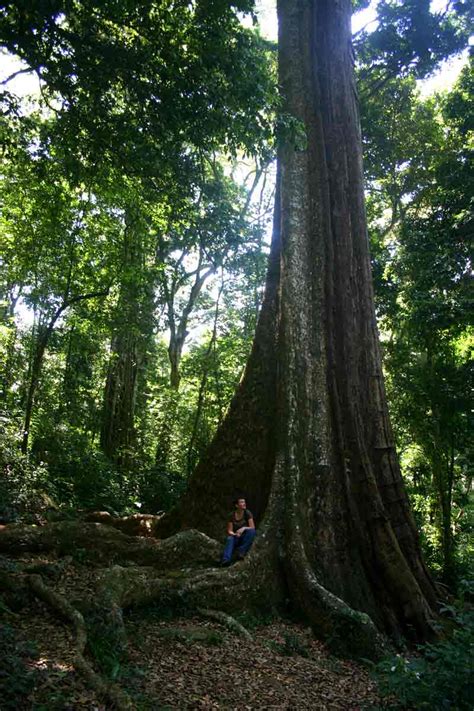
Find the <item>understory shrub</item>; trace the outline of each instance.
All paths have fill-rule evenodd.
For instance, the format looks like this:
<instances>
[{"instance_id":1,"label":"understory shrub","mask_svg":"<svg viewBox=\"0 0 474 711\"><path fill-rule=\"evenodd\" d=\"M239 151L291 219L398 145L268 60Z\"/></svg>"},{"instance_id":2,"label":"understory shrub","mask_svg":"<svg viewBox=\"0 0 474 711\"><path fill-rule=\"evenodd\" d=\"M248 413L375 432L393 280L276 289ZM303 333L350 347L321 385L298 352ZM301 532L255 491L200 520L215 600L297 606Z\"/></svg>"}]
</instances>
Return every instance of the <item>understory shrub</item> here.
<instances>
[{"instance_id":1,"label":"understory shrub","mask_svg":"<svg viewBox=\"0 0 474 711\"><path fill-rule=\"evenodd\" d=\"M150 513L169 508L176 502L185 486L185 479L162 473L139 464L132 470L126 470L109 461L99 448L89 446L86 439L81 433L57 431L52 435L34 439L30 454L25 455L21 451L20 427L18 423L0 413L0 525L15 522L37 523L40 518L48 517L48 512L59 508L64 516L69 511L80 509L105 510L113 514L127 514L139 511Z\"/></svg>"},{"instance_id":2,"label":"understory shrub","mask_svg":"<svg viewBox=\"0 0 474 711\"><path fill-rule=\"evenodd\" d=\"M40 669L30 666L29 661L38 658L38 652L34 644L26 642L20 640L15 630L10 625L0 621L0 647L3 651L0 655L0 705L3 710L12 709L26 708L29 695L33 690L41 675Z\"/></svg>"},{"instance_id":3,"label":"understory shrub","mask_svg":"<svg viewBox=\"0 0 474 711\"><path fill-rule=\"evenodd\" d=\"M307 640L298 635L291 632L285 632L283 635L283 641L280 642L272 640L269 645L276 653L285 656L301 656L307 658L309 655L309 650Z\"/></svg>"},{"instance_id":4,"label":"understory shrub","mask_svg":"<svg viewBox=\"0 0 474 711\"><path fill-rule=\"evenodd\" d=\"M381 694L391 698L390 708L407 709L428 709L432 711L470 711L474 706L474 611L453 606L444 608L444 612L450 617L454 628L449 636L436 643L420 646L417 654L411 656L399 655L384 660L374 667L375 675Z\"/></svg>"},{"instance_id":5,"label":"understory shrub","mask_svg":"<svg viewBox=\"0 0 474 711\"><path fill-rule=\"evenodd\" d=\"M49 483L48 469L44 462L36 462L20 452L20 437L9 419L5 417L0 417L0 523L6 524L13 522L34 512L37 513L50 504L48 493Z\"/></svg>"}]
</instances>

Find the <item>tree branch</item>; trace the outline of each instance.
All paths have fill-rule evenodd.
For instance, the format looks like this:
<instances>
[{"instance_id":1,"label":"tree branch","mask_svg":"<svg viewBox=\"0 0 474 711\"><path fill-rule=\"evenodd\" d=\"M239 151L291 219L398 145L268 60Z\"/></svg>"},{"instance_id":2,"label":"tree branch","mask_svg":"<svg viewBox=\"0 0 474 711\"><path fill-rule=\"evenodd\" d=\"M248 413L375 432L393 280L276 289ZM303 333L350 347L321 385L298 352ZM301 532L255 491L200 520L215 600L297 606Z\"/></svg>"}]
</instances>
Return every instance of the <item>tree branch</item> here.
<instances>
[{"instance_id":1,"label":"tree branch","mask_svg":"<svg viewBox=\"0 0 474 711\"><path fill-rule=\"evenodd\" d=\"M4 80L0 82L0 86L4 86L14 79L18 76L25 74L32 73L36 73L38 74L39 67L35 68L28 67L23 69L14 72L5 79Z\"/></svg>"}]
</instances>

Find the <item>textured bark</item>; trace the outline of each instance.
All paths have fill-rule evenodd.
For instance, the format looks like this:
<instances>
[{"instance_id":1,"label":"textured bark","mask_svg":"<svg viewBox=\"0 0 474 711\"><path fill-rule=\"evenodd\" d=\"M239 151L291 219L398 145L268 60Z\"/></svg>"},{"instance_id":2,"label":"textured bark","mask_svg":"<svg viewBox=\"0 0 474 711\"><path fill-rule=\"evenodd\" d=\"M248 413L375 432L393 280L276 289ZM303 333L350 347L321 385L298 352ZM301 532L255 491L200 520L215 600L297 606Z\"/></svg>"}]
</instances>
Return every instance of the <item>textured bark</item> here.
<instances>
[{"instance_id":1,"label":"textured bark","mask_svg":"<svg viewBox=\"0 0 474 711\"><path fill-rule=\"evenodd\" d=\"M21 450L25 455L28 450L29 437L35 397L40 378L44 356L49 339L54 327L55 321L47 327L49 328L42 328L38 333L36 346L34 352L30 376L26 398Z\"/></svg>"},{"instance_id":2,"label":"textured bark","mask_svg":"<svg viewBox=\"0 0 474 711\"><path fill-rule=\"evenodd\" d=\"M350 45L350 2L280 3L282 23L280 45L281 83L289 112L305 123L308 148L300 151L287 147L283 165L281 320L280 344L284 454L289 483L288 504L293 504L296 519L291 529L312 567L318 570L320 579L352 606L368 611L377 623L395 631L412 628L422 637L429 633L430 604L436 603L433 588L422 563L395 452L386 405L374 310L363 195L361 149Z\"/></svg>"},{"instance_id":3,"label":"textured bark","mask_svg":"<svg viewBox=\"0 0 474 711\"><path fill-rule=\"evenodd\" d=\"M245 561L223 571L208 568L221 546L195 531L183 531L159 543L146 538L132 543L117 530L97 524L85 535L79 529L56 523L43 534L11 528L0 535L0 550L47 545L65 550L72 545L94 551L95 556L135 563L132 567L114 566L103 573L97 594L103 608L111 610L154 602L230 612L279 605L289 597L314 628L337 651L373 658L384 650L384 634L421 640L431 637L436 593L423 563L393 443L385 398L374 310L364 208L360 142L350 40L351 0L279 0L280 37L279 42L280 79L285 111L305 129L306 141L301 141L301 130L282 147L278 174L274 229L266 291L253 348L241 385L214 440L190 480L189 489L178 508L156 523L156 532L165 537L183 528L196 528L218 538L223 537L231 496L243 490L259 524L256 541Z\"/></svg>"},{"instance_id":4,"label":"textured bark","mask_svg":"<svg viewBox=\"0 0 474 711\"><path fill-rule=\"evenodd\" d=\"M434 634L431 622L436 606L435 590L421 558L419 546L393 442L384 389L374 307L363 192L361 149L350 30L351 0L280 0L278 6L280 27L279 48L280 81L285 111L304 129L305 141L300 128L281 150L273 245L266 295L246 373L224 423L190 481L189 490L178 508L157 525L162 534L193 525L214 536L222 528L231 493L242 489L259 519L265 513L260 530L278 544L267 551L264 565L259 538L251 555L267 572L266 585L272 585L272 570L282 569L291 596L319 633L354 652L379 645L376 631L424 640Z\"/></svg>"},{"instance_id":5,"label":"textured bark","mask_svg":"<svg viewBox=\"0 0 474 711\"><path fill-rule=\"evenodd\" d=\"M127 455L134 446L135 440L134 419L138 369L140 364L141 356L139 352L136 333L130 331L126 333L117 333L113 338L111 350L112 354L107 376L104 396L103 417L101 432L101 446L103 450L111 459L120 463L125 463L130 459Z\"/></svg>"}]
</instances>

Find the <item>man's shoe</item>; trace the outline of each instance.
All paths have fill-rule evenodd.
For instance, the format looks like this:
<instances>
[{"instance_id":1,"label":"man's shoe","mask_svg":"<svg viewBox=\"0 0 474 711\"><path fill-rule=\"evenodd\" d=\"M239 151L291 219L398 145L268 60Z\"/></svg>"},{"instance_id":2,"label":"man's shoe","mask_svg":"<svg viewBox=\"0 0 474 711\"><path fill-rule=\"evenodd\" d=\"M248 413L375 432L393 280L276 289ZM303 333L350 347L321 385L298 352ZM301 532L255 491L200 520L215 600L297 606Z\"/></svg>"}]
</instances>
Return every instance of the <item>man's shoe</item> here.
<instances>
[{"instance_id":1,"label":"man's shoe","mask_svg":"<svg viewBox=\"0 0 474 711\"><path fill-rule=\"evenodd\" d=\"M231 565L231 561L221 561L219 565L221 566L219 567L229 567Z\"/></svg>"}]
</instances>

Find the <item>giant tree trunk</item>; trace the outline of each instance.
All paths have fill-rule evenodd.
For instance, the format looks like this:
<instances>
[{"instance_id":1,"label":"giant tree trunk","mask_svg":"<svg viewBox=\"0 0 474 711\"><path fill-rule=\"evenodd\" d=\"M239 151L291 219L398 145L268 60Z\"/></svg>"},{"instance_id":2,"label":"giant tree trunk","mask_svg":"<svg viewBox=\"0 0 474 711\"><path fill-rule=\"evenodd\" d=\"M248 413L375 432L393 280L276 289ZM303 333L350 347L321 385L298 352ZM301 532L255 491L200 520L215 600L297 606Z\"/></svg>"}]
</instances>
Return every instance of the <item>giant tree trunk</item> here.
<instances>
[{"instance_id":1,"label":"giant tree trunk","mask_svg":"<svg viewBox=\"0 0 474 711\"><path fill-rule=\"evenodd\" d=\"M355 650L367 650L368 640L376 641L375 630L424 640L432 634L431 620L436 604L434 588L423 563L394 447L386 403L374 309L363 194L361 147L352 62L350 22L351 0L279 0L279 66L285 112L297 120L295 135L281 150L274 233L266 295L247 369L227 417L191 479L187 493L177 510L164 519L160 529L165 535L184 527L197 527L211 535L221 535L232 494L243 490L260 523L260 533L248 564L258 569L261 586L277 586L276 569L283 570L289 594L318 632ZM257 580L248 579L254 594Z\"/></svg>"}]
</instances>

